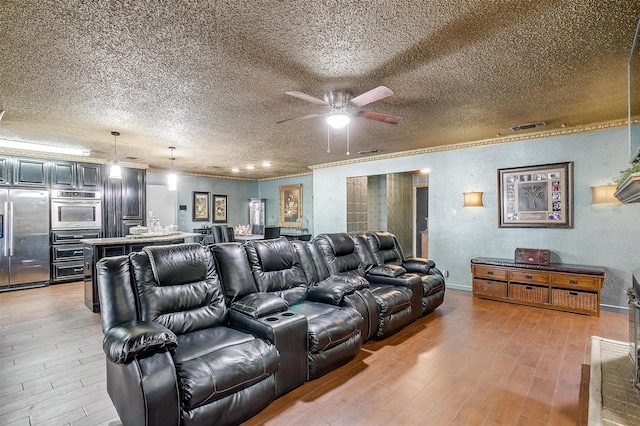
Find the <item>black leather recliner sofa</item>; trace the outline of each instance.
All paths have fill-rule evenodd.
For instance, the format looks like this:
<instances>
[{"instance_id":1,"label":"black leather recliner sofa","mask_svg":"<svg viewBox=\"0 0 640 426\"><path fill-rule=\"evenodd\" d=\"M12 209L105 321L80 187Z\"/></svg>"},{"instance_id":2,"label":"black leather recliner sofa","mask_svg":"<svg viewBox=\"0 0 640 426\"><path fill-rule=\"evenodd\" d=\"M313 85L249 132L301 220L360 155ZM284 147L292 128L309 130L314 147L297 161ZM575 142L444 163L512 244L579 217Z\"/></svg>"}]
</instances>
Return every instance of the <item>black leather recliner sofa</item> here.
<instances>
[{"instance_id":1,"label":"black leather recliner sofa","mask_svg":"<svg viewBox=\"0 0 640 426\"><path fill-rule=\"evenodd\" d=\"M211 251L202 245L193 243L170 246L154 246L128 256L101 259L97 266L107 373L107 390L122 421L127 425L172 425L237 424L251 417L268 405L276 396L274 373L280 364L280 356L274 345L249 333L238 330L230 322L222 288Z\"/></svg>"},{"instance_id":2,"label":"black leather recliner sofa","mask_svg":"<svg viewBox=\"0 0 640 426\"><path fill-rule=\"evenodd\" d=\"M370 236L341 234L322 234L311 242L289 241L285 238L245 243L196 244L148 247L132 255L101 259L97 267L107 368L107 390L124 425L151 425L237 424L251 417L279 396L348 362L359 352L362 342L374 337L380 339L395 333L425 312L439 306L444 295L444 281L432 262L421 259L405 259L393 234L380 233Z\"/></svg>"}]
</instances>

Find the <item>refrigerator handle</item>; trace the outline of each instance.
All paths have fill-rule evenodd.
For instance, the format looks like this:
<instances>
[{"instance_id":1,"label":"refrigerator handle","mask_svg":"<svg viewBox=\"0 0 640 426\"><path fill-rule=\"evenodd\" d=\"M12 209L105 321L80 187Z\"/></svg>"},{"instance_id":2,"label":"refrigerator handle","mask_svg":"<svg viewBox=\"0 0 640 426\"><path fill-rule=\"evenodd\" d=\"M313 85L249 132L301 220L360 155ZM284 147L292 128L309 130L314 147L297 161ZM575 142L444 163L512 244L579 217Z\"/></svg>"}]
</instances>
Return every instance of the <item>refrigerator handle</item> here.
<instances>
[{"instance_id":1,"label":"refrigerator handle","mask_svg":"<svg viewBox=\"0 0 640 426\"><path fill-rule=\"evenodd\" d=\"M8 238L9 234L8 229L9 226L8 221L9 220L8 211L9 206L7 201L5 201L3 207L2 224L1 222L2 228L2 234L0 237L3 239L2 244L2 249L4 257L8 256ZM8 230L7 231L5 236L5 229Z\"/></svg>"},{"instance_id":2,"label":"refrigerator handle","mask_svg":"<svg viewBox=\"0 0 640 426\"><path fill-rule=\"evenodd\" d=\"M13 229L12 231L13 223L13 202L11 201L9 202L5 202L5 220L6 228L4 245L5 249L5 256L9 257L13 256Z\"/></svg>"},{"instance_id":3,"label":"refrigerator handle","mask_svg":"<svg viewBox=\"0 0 640 426\"><path fill-rule=\"evenodd\" d=\"M0 214L0 239L4 238L4 214Z\"/></svg>"}]
</instances>

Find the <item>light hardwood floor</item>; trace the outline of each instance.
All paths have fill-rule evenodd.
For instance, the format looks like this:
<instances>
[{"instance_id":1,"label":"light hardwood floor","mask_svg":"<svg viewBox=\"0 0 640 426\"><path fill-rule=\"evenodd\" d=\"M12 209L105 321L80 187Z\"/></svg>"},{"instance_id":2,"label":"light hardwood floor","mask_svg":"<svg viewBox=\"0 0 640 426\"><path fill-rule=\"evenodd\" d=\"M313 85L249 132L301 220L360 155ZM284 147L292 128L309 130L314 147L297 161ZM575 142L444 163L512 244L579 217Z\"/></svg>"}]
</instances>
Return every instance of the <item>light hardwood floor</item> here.
<instances>
[{"instance_id":1,"label":"light hardwood floor","mask_svg":"<svg viewBox=\"0 0 640 426\"><path fill-rule=\"evenodd\" d=\"M471 298L468 292L448 290L443 305L430 315L421 319L390 338L365 344L358 357L346 365L319 379L307 383L275 401L246 424L367 425L576 425L581 423L580 392L582 365L590 362L590 336L596 335L616 340L626 340L628 333L627 315L605 311L598 318ZM104 359L99 315L91 313L83 304L83 283L71 283L37 289L0 293L0 425L120 425L119 420L106 392Z\"/></svg>"}]
</instances>

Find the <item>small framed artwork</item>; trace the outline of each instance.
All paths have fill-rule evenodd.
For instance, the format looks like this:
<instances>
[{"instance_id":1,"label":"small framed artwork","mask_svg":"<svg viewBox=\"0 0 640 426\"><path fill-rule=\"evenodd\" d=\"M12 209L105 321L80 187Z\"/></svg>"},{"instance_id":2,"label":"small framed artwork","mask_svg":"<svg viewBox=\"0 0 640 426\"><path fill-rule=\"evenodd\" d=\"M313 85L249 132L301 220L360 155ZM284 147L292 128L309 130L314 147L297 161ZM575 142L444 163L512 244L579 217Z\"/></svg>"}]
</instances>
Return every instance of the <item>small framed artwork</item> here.
<instances>
[{"instance_id":1,"label":"small framed artwork","mask_svg":"<svg viewBox=\"0 0 640 426\"><path fill-rule=\"evenodd\" d=\"M210 221L210 213L209 200L210 192L199 192L193 191L193 221Z\"/></svg>"},{"instance_id":2,"label":"small framed artwork","mask_svg":"<svg viewBox=\"0 0 640 426\"><path fill-rule=\"evenodd\" d=\"M302 184L294 184L290 185L279 185L279 226L284 227L296 227L298 219L302 218Z\"/></svg>"},{"instance_id":3,"label":"small framed artwork","mask_svg":"<svg viewBox=\"0 0 640 426\"><path fill-rule=\"evenodd\" d=\"M213 223L227 223L227 195L213 195Z\"/></svg>"},{"instance_id":4,"label":"small framed artwork","mask_svg":"<svg viewBox=\"0 0 640 426\"><path fill-rule=\"evenodd\" d=\"M499 209L499 227L506 228L510 227L527 228L573 228L573 162L565 162L545 165L499 169L498 174Z\"/></svg>"}]
</instances>

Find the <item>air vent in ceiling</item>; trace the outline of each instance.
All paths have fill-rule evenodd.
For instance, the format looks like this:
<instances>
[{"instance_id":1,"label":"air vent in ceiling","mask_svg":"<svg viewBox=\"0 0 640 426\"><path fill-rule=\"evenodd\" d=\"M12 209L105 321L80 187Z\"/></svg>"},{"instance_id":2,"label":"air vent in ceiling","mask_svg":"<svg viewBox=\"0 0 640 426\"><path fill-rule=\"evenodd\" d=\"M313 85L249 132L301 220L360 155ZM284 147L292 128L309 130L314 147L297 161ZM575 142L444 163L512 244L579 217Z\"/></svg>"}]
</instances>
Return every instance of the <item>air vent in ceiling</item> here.
<instances>
[{"instance_id":1,"label":"air vent in ceiling","mask_svg":"<svg viewBox=\"0 0 640 426\"><path fill-rule=\"evenodd\" d=\"M515 125L509 128L511 131L515 131L528 130L540 127L542 127L546 126L546 122L536 122L538 123L533 123L525 124Z\"/></svg>"},{"instance_id":2,"label":"air vent in ceiling","mask_svg":"<svg viewBox=\"0 0 640 426\"><path fill-rule=\"evenodd\" d=\"M363 155L374 154L379 152L379 150L375 149L371 150L358 151L358 154Z\"/></svg>"}]
</instances>

